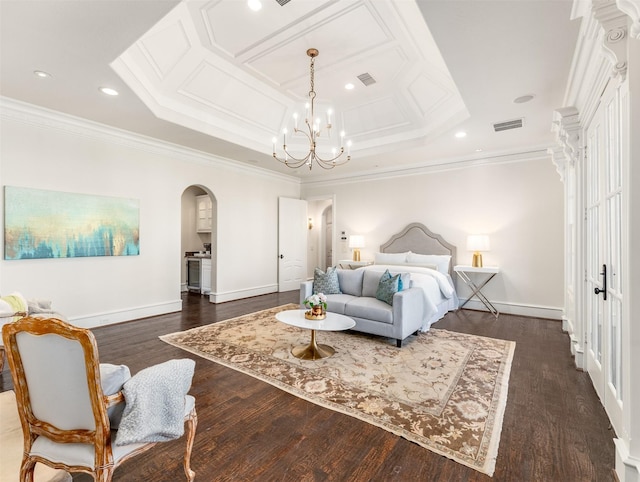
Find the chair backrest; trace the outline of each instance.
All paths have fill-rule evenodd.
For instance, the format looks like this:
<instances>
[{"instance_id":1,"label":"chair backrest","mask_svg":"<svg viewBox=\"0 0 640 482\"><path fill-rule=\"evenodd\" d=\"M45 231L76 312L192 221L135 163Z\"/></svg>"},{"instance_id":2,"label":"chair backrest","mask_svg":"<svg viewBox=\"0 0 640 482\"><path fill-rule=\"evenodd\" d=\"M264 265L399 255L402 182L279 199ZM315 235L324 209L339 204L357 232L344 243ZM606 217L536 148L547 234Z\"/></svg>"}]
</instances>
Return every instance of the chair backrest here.
<instances>
[{"instance_id":1,"label":"chair backrest","mask_svg":"<svg viewBox=\"0 0 640 482\"><path fill-rule=\"evenodd\" d=\"M2 334L13 378L18 410L25 434L29 433L31 437L25 437L25 446L33 441L37 435L43 435L57 442L74 442L101 445L107 440L110 429L101 386L97 345L93 334L88 330L72 326L58 319L41 319L27 317L3 326Z\"/></svg>"}]
</instances>

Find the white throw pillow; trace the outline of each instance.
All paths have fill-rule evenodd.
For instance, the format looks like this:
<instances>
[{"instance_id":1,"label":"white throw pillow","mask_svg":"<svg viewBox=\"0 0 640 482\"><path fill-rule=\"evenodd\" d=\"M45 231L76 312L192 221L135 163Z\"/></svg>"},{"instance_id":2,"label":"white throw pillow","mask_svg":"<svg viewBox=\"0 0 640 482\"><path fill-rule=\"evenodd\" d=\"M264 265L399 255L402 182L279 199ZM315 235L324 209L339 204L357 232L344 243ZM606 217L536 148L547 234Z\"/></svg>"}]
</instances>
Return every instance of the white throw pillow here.
<instances>
[{"instance_id":1,"label":"white throw pillow","mask_svg":"<svg viewBox=\"0 0 640 482\"><path fill-rule=\"evenodd\" d=\"M408 264L413 265L435 265L437 270L441 273L445 274L449 274L449 268L451 257L450 255L425 255L409 252L407 258Z\"/></svg>"},{"instance_id":2,"label":"white throw pillow","mask_svg":"<svg viewBox=\"0 0 640 482\"><path fill-rule=\"evenodd\" d=\"M402 265L406 264L408 252L402 253L383 253L377 252L374 257L375 264L382 265Z\"/></svg>"}]
</instances>

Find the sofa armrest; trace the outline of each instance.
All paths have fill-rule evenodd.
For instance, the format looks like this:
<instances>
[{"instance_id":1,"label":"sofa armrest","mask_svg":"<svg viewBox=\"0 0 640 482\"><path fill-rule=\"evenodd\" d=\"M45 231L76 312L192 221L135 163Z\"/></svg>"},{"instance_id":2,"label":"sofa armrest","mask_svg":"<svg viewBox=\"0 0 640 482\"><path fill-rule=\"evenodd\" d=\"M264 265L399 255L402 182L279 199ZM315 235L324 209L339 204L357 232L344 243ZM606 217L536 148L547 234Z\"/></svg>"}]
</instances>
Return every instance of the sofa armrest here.
<instances>
[{"instance_id":1,"label":"sofa armrest","mask_svg":"<svg viewBox=\"0 0 640 482\"><path fill-rule=\"evenodd\" d=\"M393 302L393 315L394 325L401 325L403 338L413 333L421 328L425 305L424 293L421 288L411 288L394 293Z\"/></svg>"},{"instance_id":2,"label":"sofa armrest","mask_svg":"<svg viewBox=\"0 0 640 482\"><path fill-rule=\"evenodd\" d=\"M305 281L300 284L300 301L301 309L307 308L304 305L304 300L313 294L312 292L313 290L313 281Z\"/></svg>"}]
</instances>

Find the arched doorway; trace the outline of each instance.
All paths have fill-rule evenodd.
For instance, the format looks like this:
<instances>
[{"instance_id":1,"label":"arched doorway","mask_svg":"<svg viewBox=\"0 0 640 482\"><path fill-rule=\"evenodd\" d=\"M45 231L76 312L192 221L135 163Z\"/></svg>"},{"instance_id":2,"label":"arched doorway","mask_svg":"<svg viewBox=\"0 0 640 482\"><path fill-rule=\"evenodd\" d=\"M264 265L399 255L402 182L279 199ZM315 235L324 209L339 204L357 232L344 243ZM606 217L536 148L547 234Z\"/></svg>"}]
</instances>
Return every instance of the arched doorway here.
<instances>
[{"instance_id":1,"label":"arched doorway","mask_svg":"<svg viewBox=\"0 0 640 482\"><path fill-rule=\"evenodd\" d=\"M335 208L335 201L333 196L306 199L309 219L308 253L307 258L308 263L307 272L307 276L312 279L315 266L324 270L328 267L335 265L334 256L334 230Z\"/></svg>"},{"instance_id":2,"label":"arched doorway","mask_svg":"<svg viewBox=\"0 0 640 482\"><path fill-rule=\"evenodd\" d=\"M181 291L187 291L207 296L217 291L217 271L216 267L217 247L217 204L215 196L209 189L201 185L191 185L184 190L181 199Z\"/></svg>"}]
</instances>

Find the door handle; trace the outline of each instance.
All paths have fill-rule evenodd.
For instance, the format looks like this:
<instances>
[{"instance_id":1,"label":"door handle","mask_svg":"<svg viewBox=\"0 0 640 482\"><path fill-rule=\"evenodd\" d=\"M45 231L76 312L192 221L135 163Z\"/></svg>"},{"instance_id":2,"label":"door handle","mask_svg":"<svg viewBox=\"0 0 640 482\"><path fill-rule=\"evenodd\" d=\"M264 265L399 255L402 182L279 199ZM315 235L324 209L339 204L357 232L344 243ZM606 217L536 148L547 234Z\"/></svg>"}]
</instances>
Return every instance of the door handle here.
<instances>
[{"instance_id":1,"label":"door handle","mask_svg":"<svg viewBox=\"0 0 640 482\"><path fill-rule=\"evenodd\" d=\"M601 289L597 287L594 290L594 294L598 295L603 292L603 300L607 301L607 269L606 264L602 264L602 272L600 273L603 277L603 288Z\"/></svg>"},{"instance_id":2,"label":"door handle","mask_svg":"<svg viewBox=\"0 0 640 482\"><path fill-rule=\"evenodd\" d=\"M283 253L282 255L281 253L279 256L280 259L283 259L284 257Z\"/></svg>"}]
</instances>

